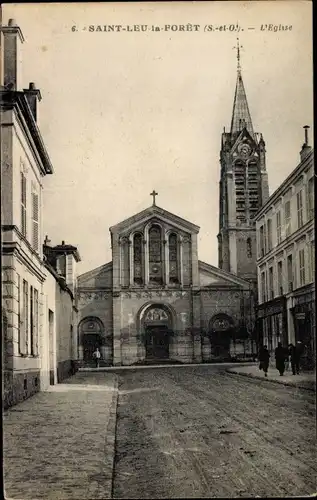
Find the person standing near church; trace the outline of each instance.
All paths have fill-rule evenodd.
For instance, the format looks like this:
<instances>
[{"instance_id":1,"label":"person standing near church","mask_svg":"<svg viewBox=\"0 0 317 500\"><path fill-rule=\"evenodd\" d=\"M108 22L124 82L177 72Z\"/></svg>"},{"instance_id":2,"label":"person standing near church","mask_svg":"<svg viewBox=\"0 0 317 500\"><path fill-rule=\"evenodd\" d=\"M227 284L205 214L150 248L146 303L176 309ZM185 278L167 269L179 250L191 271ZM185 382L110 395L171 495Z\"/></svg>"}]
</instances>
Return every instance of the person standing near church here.
<instances>
[{"instance_id":1,"label":"person standing near church","mask_svg":"<svg viewBox=\"0 0 317 500\"><path fill-rule=\"evenodd\" d=\"M295 346L291 343L289 346L289 354L291 359L291 363L292 371L293 375L299 374L300 366L300 359L302 352L302 344L299 340Z\"/></svg>"},{"instance_id":2,"label":"person standing near church","mask_svg":"<svg viewBox=\"0 0 317 500\"><path fill-rule=\"evenodd\" d=\"M285 363L287 355L284 347L283 347L281 342L278 342L278 345L276 349L275 348L275 353L276 367L280 374L280 376L283 376L284 375L285 367Z\"/></svg>"},{"instance_id":3,"label":"person standing near church","mask_svg":"<svg viewBox=\"0 0 317 500\"><path fill-rule=\"evenodd\" d=\"M270 354L268 350L266 345L264 345L264 346L260 348L259 353L260 369L263 369L265 376L266 378L267 376L267 375L269 364Z\"/></svg>"},{"instance_id":4,"label":"person standing near church","mask_svg":"<svg viewBox=\"0 0 317 500\"><path fill-rule=\"evenodd\" d=\"M96 368L100 368L99 367L100 362L101 354L98 347L97 347L93 354L93 358L95 359L96 364Z\"/></svg>"}]
</instances>

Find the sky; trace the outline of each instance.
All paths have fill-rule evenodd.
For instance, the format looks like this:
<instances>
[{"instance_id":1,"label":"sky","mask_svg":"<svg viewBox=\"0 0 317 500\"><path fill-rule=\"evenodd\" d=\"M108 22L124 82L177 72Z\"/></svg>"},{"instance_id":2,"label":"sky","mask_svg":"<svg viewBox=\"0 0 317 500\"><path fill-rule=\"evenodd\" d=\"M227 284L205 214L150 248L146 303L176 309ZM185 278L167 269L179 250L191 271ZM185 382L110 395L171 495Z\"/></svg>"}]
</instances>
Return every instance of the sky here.
<instances>
[{"instance_id":1,"label":"sky","mask_svg":"<svg viewBox=\"0 0 317 500\"><path fill-rule=\"evenodd\" d=\"M21 79L23 89L32 81L41 90L42 100L39 104L39 126L54 167L54 175L44 177L44 231L55 245L64 242L77 246L82 260L77 267L80 274L112 260L109 227L150 206L153 202L150 193L154 188L158 193L157 205L200 226L198 245L199 259L214 265L218 263L217 247L221 133L230 126L237 72L236 47L238 35L240 40L242 73L254 129L262 134L266 144L270 195L298 164L300 149L304 141L303 125L313 126L312 17L311 2L299 1L121 3L21 4L3 5L3 21L14 18L26 39L21 48L23 61ZM108 25L123 26L117 31L109 31ZM146 26L146 31L141 31L140 25Z\"/></svg>"}]
</instances>

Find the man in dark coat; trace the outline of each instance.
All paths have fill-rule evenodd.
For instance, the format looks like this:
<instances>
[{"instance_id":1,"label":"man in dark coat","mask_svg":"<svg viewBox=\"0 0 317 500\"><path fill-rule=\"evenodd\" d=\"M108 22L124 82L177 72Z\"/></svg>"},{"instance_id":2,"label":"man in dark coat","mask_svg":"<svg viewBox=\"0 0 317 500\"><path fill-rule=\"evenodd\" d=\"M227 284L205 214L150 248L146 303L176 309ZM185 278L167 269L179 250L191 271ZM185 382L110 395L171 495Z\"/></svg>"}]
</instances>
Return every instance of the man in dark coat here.
<instances>
[{"instance_id":1,"label":"man in dark coat","mask_svg":"<svg viewBox=\"0 0 317 500\"><path fill-rule=\"evenodd\" d=\"M276 349L275 348L275 353L276 367L280 374L280 376L283 376L285 369L285 362L287 355L283 346L281 342L278 342L278 345Z\"/></svg>"},{"instance_id":2,"label":"man in dark coat","mask_svg":"<svg viewBox=\"0 0 317 500\"><path fill-rule=\"evenodd\" d=\"M260 368L263 369L264 373L265 373L265 377L267 377L267 375L269 364L270 354L267 349L267 346L265 345L262 347L260 347L259 352L259 354Z\"/></svg>"},{"instance_id":3,"label":"man in dark coat","mask_svg":"<svg viewBox=\"0 0 317 500\"><path fill-rule=\"evenodd\" d=\"M302 344L301 342L297 342L295 347L292 343L289 346L289 354L291 359L291 363L292 371L293 375L298 374L299 374L300 364L300 359L302 352Z\"/></svg>"}]
</instances>

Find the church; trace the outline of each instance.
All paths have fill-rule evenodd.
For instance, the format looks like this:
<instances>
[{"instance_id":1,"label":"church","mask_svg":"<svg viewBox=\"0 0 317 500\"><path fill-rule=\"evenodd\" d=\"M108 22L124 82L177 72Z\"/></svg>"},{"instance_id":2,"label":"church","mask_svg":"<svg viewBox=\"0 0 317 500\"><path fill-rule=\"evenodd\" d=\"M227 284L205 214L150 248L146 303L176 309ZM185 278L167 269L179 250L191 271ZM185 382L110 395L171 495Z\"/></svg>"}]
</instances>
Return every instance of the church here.
<instances>
[{"instance_id":1,"label":"church","mask_svg":"<svg viewBox=\"0 0 317 500\"><path fill-rule=\"evenodd\" d=\"M79 316L78 327L78 358L81 363L90 363L96 346L101 352L103 365L108 366L160 363L197 363L249 358L256 352L254 307L257 295L256 279L256 237L254 216L269 197L265 155L265 144L262 135L254 132L242 76L238 46L238 59L237 78L230 131L224 130L221 137L218 253L219 257L218 268L199 260L197 243L199 231L198 226L156 205L156 192L152 191L153 201L151 206L110 228L112 261L79 276L77 294Z\"/></svg>"}]
</instances>

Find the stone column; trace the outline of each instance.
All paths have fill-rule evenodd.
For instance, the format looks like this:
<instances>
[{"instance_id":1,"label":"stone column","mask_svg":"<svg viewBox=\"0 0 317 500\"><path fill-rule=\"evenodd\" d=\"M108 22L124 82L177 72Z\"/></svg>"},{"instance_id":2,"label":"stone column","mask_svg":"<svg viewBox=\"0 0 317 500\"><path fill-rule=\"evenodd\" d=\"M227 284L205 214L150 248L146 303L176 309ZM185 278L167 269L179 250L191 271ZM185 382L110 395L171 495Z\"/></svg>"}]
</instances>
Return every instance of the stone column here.
<instances>
[{"instance_id":1,"label":"stone column","mask_svg":"<svg viewBox=\"0 0 317 500\"><path fill-rule=\"evenodd\" d=\"M169 283L169 252L168 239L168 235L166 234L166 230L164 230L163 249L163 281L164 285L168 285Z\"/></svg>"},{"instance_id":2,"label":"stone column","mask_svg":"<svg viewBox=\"0 0 317 500\"><path fill-rule=\"evenodd\" d=\"M202 358L201 346L200 333L199 336L199 343L197 337L200 332L200 314L201 310L200 303L201 300L200 295L200 290L192 290L192 327L195 333L193 344L193 362L201 362Z\"/></svg>"},{"instance_id":3,"label":"stone column","mask_svg":"<svg viewBox=\"0 0 317 500\"><path fill-rule=\"evenodd\" d=\"M133 286L134 282L134 268L133 249L133 241L130 240L130 238L128 242L129 248L129 261L130 279L130 286Z\"/></svg>"},{"instance_id":4,"label":"stone column","mask_svg":"<svg viewBox=\"0 0 317 500\"><path fill-rule=\"evenodd\" d=\"M193 234L191 238L191 259L192 277L192 281L193 287L199 287L200 285L199 278L198 257L198 251L197 234Z\"/></svg>"},{"instance_id":5,"label":"stone column","mask_svg":"<svg viewBox=\"0 0 317 500\"><path fill-rule=\"evenodd\" d=\"M114 292L113 295L113 365L118 366L122 365L122 359L121 353L122 355L121 336L121 297L120 292Z\"/></svg>"},{"instance_id":6,"label":"stone column","mask_svg":"<svg viewBox=\"0 0 317 500\"><path fill-rule=\"evenodd\" d=\"M179 267L178 271L180 283L181 286L183 283L183 241L181 235L178 240L178 247Z\"/></svg>"},{"instance_id":7,"label":"stone column","mask_svg":"<svg viewBox=\"0 0 317 500\"><path fill-rule=\"evenodd\" d=\"M202 361L202 345L201 338L200 334L195 334L193 338L193 362L196 363L201 363Z\"/></svg>"},{"instance_id":8,"label":"stone column","mask_svg":"<svg viewBox=\"0 0 317 500\"><path fill-rule=\"evenodd\" d=\"M143 239L144 249L144 284L147 285L148 285L149 281L149 251L148 240L149 242L148 236L148 232L146 232L145 237L144 241Z\"/></svg>"}]
</instances>

